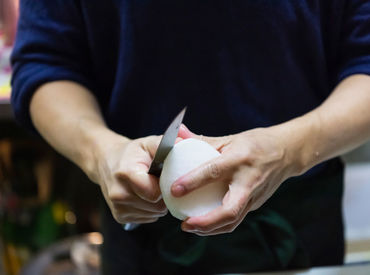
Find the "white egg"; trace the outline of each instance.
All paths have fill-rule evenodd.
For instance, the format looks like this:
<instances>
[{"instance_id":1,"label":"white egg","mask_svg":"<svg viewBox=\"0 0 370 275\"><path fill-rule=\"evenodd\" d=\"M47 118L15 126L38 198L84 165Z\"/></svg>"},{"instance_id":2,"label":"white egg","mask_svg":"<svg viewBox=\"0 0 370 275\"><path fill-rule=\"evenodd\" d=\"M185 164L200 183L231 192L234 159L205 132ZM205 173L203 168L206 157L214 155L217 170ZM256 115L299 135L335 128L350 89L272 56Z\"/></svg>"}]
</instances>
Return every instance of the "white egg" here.
<instances>
[{"instance_id":1,"label":"white egg","mask_svg":"<svg viewBox=\"0 0 370 275\"><path fill-rule=\"evenodd\" d=\"M208 161L219 156L219 152L206 142L200 140L189 138L177 143L172 149L165 160L160 178L160 186L163 198L166 205L171 214L178 219L183 220L188 217L199 216L203 215L221 205L223 197L227 191L228 186L221 182L214 182L201 187L189 193L182 197L174 197L171 193L171 186L178 178L186 174L195 168Z\"/></svg>"}]
</instances>

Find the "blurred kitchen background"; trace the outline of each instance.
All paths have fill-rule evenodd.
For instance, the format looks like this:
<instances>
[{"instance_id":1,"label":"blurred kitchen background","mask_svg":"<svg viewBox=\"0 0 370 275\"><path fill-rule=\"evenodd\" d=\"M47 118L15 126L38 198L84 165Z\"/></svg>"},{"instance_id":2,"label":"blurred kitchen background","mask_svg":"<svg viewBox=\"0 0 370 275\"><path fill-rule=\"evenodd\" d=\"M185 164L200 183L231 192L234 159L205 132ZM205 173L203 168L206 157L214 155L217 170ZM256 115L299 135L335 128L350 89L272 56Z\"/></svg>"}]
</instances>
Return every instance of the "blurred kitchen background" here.
<instances>
[{"instance_id":1,"label":"blurred kitchen background","mask_svg":"<svg viewBox=\"0 0 370 275\"><path fill-rule=\"evenodd\" d=\"M103 241L98 233L89 233L99 231L98 200L98 187L88 181L81 171L59 155L44 142L19 128L14 120L9 102L11 70L9 60L16 28L18 1L14 0L0 0L0 275L19 275L23 266L28 266L30 271L32 263L46 264L50 262L58 263L45 274L59 274L56 270L67 270L80 263L83 269L92 268L88 274L97 274L94 268L100 264L95 248ZM345 220L347 253L346 254L346 263L370 262L370 143L344 156L346 166L344 207L343 211ZM34 270L26 274L36 274ZM84 259L89 263L84 265Z\"/></svg>"},{"instance_id":2,"label":"blurred kitchen background","mask_svg":"<svg viewBox=\"0 0 370 275\"><path fill-rule=\"evenodd\" d=\"M96 245L102 242L100 235L86 233L98 231L99 227L98 209L99 205L98 196L99 188L94 184L90 183L83 173L69 162L59 155L45 143L18 127L14 120L9 101L11 91L10 87L11 69L9 61L16 29L18 1L14 0L0 0L0 275L13 275L20 274L21 268L27 263L40 257L39 253L47 247L48 254L60 259L61 265L50 270L48 274L60 274L55 271L72 269L69 265L68 252L74 248L76 261L81 261L81 255L89 254L90 266L97 265L96 251L89 251L91 245ZM54 258L50 257L49 262L58 262ZM40 274L34 270L26 274Z\"/></svg>"}]
</instances>

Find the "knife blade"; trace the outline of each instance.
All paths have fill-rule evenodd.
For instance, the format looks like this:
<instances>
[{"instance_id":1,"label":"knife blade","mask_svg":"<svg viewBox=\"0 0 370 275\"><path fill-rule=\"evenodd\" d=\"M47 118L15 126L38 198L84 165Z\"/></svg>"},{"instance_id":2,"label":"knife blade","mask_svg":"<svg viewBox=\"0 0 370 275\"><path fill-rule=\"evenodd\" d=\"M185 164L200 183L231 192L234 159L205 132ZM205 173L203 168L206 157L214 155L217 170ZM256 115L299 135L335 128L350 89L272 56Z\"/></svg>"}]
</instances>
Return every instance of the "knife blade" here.
<instances>
[{"instance_id":1,"label":"knife blade","mask_svg":"<svg viewBox=\"0 0 370 275\"><path fill-rule=\"evenodd\" d=\"M181 124L186 111L186 106L175 118L169 126L165 132L161 140L158 148L155 155L148 172L150 174L160 177L161 171L162 171L163 163L168 154L174 146L179 130Z\"/></svg>"},{"instance_id":2,"label":"knife blade","mask_svg":"<svg viewBox=\"0 0 370 275\"><path fill-rule=\"evenodd\" d=\"M168 127L163 136L161 140L152 162L150 167L148 173L155 176L160 177L162 170L164 161L174 145L182 122L186 111L186 106L174 119ZM125 231L129 231L133 230L139 226L139 224L131 223L127 223L124 227Z\"/></svg>"}]
</instances>

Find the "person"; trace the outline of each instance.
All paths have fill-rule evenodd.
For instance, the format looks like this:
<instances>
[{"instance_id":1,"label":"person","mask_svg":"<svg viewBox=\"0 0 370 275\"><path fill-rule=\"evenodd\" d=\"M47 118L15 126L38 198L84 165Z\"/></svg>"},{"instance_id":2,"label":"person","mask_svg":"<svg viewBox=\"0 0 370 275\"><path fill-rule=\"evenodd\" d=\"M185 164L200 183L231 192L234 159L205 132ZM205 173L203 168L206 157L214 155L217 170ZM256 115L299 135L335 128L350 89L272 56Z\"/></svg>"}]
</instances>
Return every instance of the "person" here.
<instances>
[{"instance_id":1,"label":"person","mask_svg":"<svg viewBox=\"0 0 370 275\"><path fill-rule=\"evenodd\" d=\"M344 246L341 201L343 190L343 166L338 156L370 138L370 0L296 1L188 1L132 1L22 0L20 4L20 19L12 60L14 68L12 102L16 118L24 126L37 132L57 150L80 167L93 182L99 184L106 203L102 209L102 230L104 237L102 252L103 274L207 274L292 269L343 263ZM158 179L147 172L163 132L173 117L185 106L189 106L179 138L201 138L215 147L222 155L177 180L172 186L173 196L181 196L215 180L230 186L221 206L208 214L181 222L168 215L158 187ZM134 231L123 231L121 223L141 223Z\"/></svg>"}]
</instances>

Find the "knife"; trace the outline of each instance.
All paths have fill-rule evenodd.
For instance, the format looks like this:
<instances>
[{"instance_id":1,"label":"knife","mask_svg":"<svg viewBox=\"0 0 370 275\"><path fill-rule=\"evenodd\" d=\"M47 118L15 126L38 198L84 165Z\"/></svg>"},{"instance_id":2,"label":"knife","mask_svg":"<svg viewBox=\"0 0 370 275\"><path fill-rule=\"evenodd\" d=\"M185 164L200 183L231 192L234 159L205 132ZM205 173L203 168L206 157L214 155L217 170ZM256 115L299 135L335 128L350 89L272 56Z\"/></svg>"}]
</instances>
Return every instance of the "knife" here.
<instances>
[{"instance_id":1,"label":"knife","mask_svg":"<svg viewBox=\"0 0 370 275\"><path fill-rule=\"evenodd\" d=\"M175 118L168 127L163 136L161 140L150 167L148 173L155 176L160 177L162 171L163 163L169 153L173 147L175 143L179 130L180 126L182 122L186 111L186 106ZM125 231L129 231L133 230L139 226L139 224L131 223L127 223L124 227Z\"/></svg>"}]
</instances>

